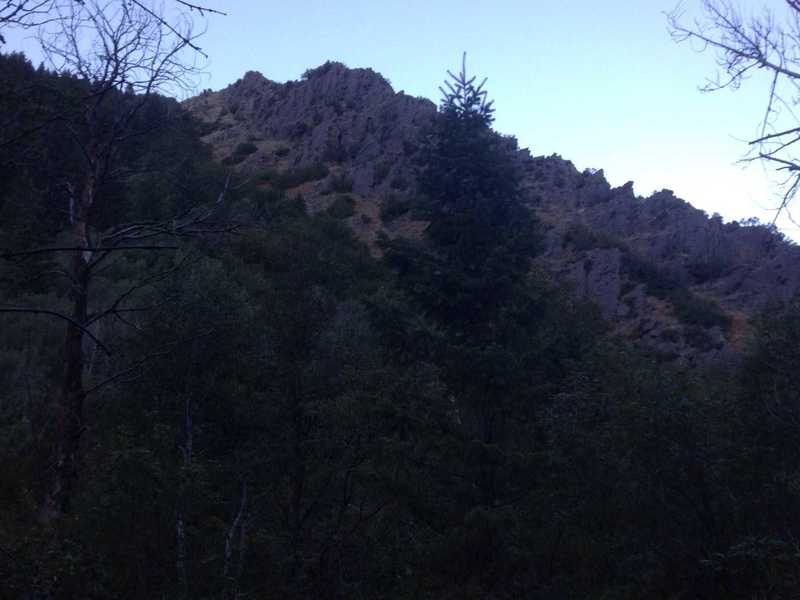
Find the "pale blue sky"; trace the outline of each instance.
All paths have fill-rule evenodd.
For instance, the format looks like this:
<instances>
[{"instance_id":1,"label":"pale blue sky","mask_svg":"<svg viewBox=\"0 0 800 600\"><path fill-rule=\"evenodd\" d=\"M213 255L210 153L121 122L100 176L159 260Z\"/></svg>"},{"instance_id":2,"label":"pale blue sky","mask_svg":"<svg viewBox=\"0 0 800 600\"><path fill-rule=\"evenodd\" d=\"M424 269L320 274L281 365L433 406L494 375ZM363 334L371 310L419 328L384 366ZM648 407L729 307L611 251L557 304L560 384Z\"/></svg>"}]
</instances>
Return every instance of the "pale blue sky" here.
<instances>
[{"instance_id":1,"label":"pale blue sky","mask_svg":"<svg viewBox=\"0 0 800 600\"><path fill-rule=\"evenodd\" d=\"M719 212L728 220L754 216L771 221L775 199L762 166L756 164L744 169L735 163L746 150L742 140L755 134L767 94L765 82L753 81L738 91L701 94L697 87L714 71L713 55L694 52L687 44L677 45L670 39L664 14L675 6L676 0L524 0L499 0L489 3L466 0L298 0L290 2L208 0L207 5L227 11L228 16L211 18L201 44L211 57L199 87L218 89L231 83L248 70L257 70L276 82L297 79L306 69L334 59L353 67L370 67L389 78L396 90L437 100L446 69L458 66L462 51L467 50L469 70L489 78L487 86L497 110L496 129L514 136L535 155L558 153L581 168L602 168L613 186L633 179L637 193L643 195L665 187L708 213ZM796 239L800 232L785 219L779 224ZM684 6L690 13L700 0L684 0ZM748 0L747 6L762 5L761 0ZM10 47L22 42L12 37Z\"/></svg>"}]
</instances>

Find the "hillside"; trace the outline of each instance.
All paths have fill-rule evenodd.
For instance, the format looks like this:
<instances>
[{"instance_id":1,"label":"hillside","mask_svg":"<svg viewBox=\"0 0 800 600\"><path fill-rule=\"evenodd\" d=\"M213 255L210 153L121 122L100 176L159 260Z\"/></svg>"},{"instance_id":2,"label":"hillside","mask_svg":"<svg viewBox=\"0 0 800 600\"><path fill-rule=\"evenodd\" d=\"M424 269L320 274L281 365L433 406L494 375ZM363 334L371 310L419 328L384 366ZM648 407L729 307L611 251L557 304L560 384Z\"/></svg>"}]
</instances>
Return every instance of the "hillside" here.
<instances>
[{"instance_id":1,"label":"hillside","mask_svg":"<svg viewBox=\"0 0 800 600\"><path fill-rule=\"evenodd\" d=\"M493 113L462 69L438 112L431 102L395 93L381 75L332 63L311 71L299 82L278 85L253 72L222 92L207 92L185 103L199 121L177 102L34 67L22 54L0 55L0 107L14 117L0 134L0 516L0 597L33 599L272 598L678 599L800 598L798 485L800 402L800 298L750 319L795 290L796 249L761 226L723 224L665 192L646 199L633 197L630 185L612 190L600 172L579 172L560 156L534 157L492 130Z\"/></svg>"},{"instance_id":2,"label":"hillside","mask_svg":"<svg viewBox=\"0 0 800 600\"><path fill-rule=\"evenodd\" d=\"M669 358L689 363L732 357L742 350L748 333L747 319L772 302L786 302L800 287L800 250L767 227L724 222L717 216L711 217L665 190L646 198L634 196L631 184L612 189L601 171L580 171L559 156L533 156L525 148L516 154L523 176L524 199L548 229L540 263L560 281L570 284L578 296L592 299L617 332ZM282 187L293 197L301 196L310 213L324 211L338 202L347 204L342 215L358 237L369 244L374 254L381 254L376 241L381 235L419 237L427 226L408 209L415 197L419 148L437 112L433 102L395 92L383 76L368 69L350 69L339 63L328 63L305 73L302 80L278 84L253 71L222 91L207 91L184 104L204 125L204 140L211 145L217 159L260 180L264 188Z\"/></svg>"}]
</instances>

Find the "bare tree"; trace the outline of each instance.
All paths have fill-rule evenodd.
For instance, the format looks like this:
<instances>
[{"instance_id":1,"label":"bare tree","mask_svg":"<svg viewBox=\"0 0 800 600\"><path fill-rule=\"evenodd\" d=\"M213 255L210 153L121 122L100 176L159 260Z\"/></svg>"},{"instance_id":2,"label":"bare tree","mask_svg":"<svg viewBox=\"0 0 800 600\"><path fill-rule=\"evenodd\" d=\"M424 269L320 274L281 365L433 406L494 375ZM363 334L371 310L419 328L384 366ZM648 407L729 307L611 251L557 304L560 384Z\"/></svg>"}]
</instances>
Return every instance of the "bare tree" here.
<instances>
[{"instance_id":1,"label":"bare tree","mask_svg":"<svg viewBox=\"0 0 800 600\"><path fill-rule=\"evenodd\" d=\"M800 144L800 119L795 111L800 98L800 0L783 0L785 5L780 13L765 7L758 13L750 15L731 0L702 0L702 17L687 23L681 4L667 15L672 36L677 42L697 42L700 51L711 50L716 55L717 73L700 89L710 92L728 88L737 89L749 78L757 73L767 73L769 77L767 99L757 134L748 142L749 150L743 161L761 160L773 166L780 176L781 199L776 210L775 220L784 212L790 215L787 208L800 188Z\"/></svg>"},{"instance_id":2,"label":"bare tree","mask_svg":"<svg viewBox=\"0 0 800 600\"><path fill-rule=\"evenodd\" d=\"M0 45L5 44L6 41L2 34L3 30L9 27L17 27L25 29L38 26L49 20L51 8L53 7L53 0L2 0L0 3Z\"/></svg>"},{"instance_id":3,"label":"bare tree","mask_svg":"<svg viewBox=\"0 0 800 600\"><path fill-rule=\"evenodd\" d=\"M167 21L160 12L139 2L87 0L54 6L56 17L40 29L41 48L52 68L73 75L83 82L86 93L61 116L82 157L82 169L63 185L68 214L66 241L62 246L4 253L0 258L17 259L36 254L57 253L69 257L63 273L70 283L69 311L27 306L0 306L0 312L44 314L66 321L66 333L62 355L62 380L56 399L55 445L52 474L40 513L41 521L50 522L59 518L68 508L77 471L80 441L83 430L83 405L87 394L122 376L117 373L88 389L85 382L87 344L108 353L110 349L99 339L98 322L112 316L124 321L129 301L137 291L181 268L183 260L161 272L148 274L105 307L97 307L91 289L99 266L118 252L176 250L175 238L228 230L212 222L229 186L227 180L215 206L191 208L167 221L147 221L119 223L101 230L96 219L109 199L104 193L110 180L120 177L119 152L134 138L147 132L138 129L136 117L156 93L189 88L195 70L195 35L188 15Z\"/></svg>"},{"instance_id":4,"label":"bare tree","mask_svg":"<svg viewBox=\"0 0 800 600\"><path fill-rule=\"evenodd\" d=\"M14 27L25 29L35 28L53 21L66 10L79 7L84 4L84 0L0 0L0 45L7 43L2 34L3 29ZM181 29L164 17L162 12L154 8L145 0L117 0L120 5L127 3L131 6L135 6L148 13L174 34L181 36ZM224 12L205 5L181 0L172 0L179 9L202 16L211 15L224 15ZM206 55L196 43L195 40L184 38L188 46L201 54Z\"/></svg>"}]
</instances>

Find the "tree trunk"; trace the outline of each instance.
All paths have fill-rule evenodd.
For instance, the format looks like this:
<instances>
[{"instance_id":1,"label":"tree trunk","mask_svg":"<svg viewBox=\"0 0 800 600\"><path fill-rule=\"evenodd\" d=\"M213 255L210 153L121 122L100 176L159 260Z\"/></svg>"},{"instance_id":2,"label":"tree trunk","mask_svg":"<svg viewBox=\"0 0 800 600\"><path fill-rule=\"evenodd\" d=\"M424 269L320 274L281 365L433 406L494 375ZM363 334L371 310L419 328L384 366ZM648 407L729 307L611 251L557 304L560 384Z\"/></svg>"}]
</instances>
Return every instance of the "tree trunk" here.
<instances>
[{"instance_id":1,"label":"tree trunk","mask_svg":"<svg viewBox=\"0 0 800 600\"><path fill-rule=\"evenodd\" d=\"M83 346L84 333L80 328L70 324L67 328L64 348L62 381L56 406L56 448L53 475L40 514L40 520L46 524L58 519L69 510L74 481L77 475L80 441L83 430L83 408L85 393L83 378L84 363ZM83 254L76 254L72 260L71 273L73 281L71 318L78 323L85 323L87 319L87 302L89 278Z\"/></svg>"},{"instance_id":2,"label":"tree trunk","mask_svg":"<svg viewBox=\"0 0 800 600\"><path fill-rule=\"evenodd\" d=\"M63 357L63 377L56 407L56 448L53 475L39 517L41 522L49 523L58 519L69 510L73 484L77 475L80 441L83 430L83 407L85 396L84 380L83 329L73 324L68 324L66 333ZM89 162L82 191L77 199L70 186L69 215L72 241L75 246L88 249L82 252L75 252L71 259L69 271L71 282L71 317L74 323L84 325L88 319L88 298L91 275L90 263L92 259L91 244L89 233L89 215L97 199L101 177L99 154L97 143L94 138L87 148ZM96 132L96 114L91 110L86 116L90 131Z\"/></svg>"},{"instance_id":3,"label":"tree trunk","mask_svg":"<svg viewBox=\"0 0 800 600\"><path fill-rule=\"evenodd\" d=\"M239 585L243 567L246 534L247 490L247 483L243 479L241 483L240 503L237 513L226 536L225 547L225 559L223 571L223 577L225 584L225 589L223 595L224 600L236 600L239 596ZM238 530L238 561L234 569L234 545L237 532Z\"/></svg>"},{"instance_id":4,"label":"tree trunk","mask_svg":"<svg viewBox=\"0 0 800 600\"><path fill-rule=\"evenodd\" d=\"M193 455L193 421L191 397L188 393L185 400L184 415L184 444L180 447L183 457L183 463L181 471L181 479L176 516L176 539L177 547L176 566L181 599L186 600L189 596L188 565L188 546L186 536L186 519L188 500L188 490L191 474Z\"/></svg>"}]
</instances>

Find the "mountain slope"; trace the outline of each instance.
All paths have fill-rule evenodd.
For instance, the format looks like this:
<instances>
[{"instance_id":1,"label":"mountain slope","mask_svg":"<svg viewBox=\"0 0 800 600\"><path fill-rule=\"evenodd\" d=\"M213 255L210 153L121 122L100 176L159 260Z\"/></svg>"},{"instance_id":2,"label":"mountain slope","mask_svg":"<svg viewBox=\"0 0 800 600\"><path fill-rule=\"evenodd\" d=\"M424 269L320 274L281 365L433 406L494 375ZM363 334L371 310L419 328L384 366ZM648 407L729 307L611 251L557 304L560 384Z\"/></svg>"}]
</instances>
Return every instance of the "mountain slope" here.
<instances>
[{"instance_id":1,"label":"mountain slope","mask_svg":"<svg viewBox=\"0 0 800 600\"><path fill-rule=\"evenodd\" d=\"M644 198L634 196L631 184L612 189L601 171L580 171L559 156L532 157L527 150L518 150L517 157L524 174L523 195L547 229L545 247L539 262L559 280L570 284L578 295L593 300L617 332L663 354L667 358L688 362L713 360L737 354L747 338L747 319L772 302L785 302L800 289L800 250L769 228L753 224L723 223L720 217L710 217L665 190ZM416 193L415 173L419 162L419 149L437 112L433 102L395 92L385 78L369 69L351 69L331 62L306 72L301 81L278 84L253 71L218 93L207 91L184 104L204 125L205 138L219 160L259 179L265 189L278 187L303 200L308 211L336 210L377 255L381 252L375 242L379 235L421 237L427 224L414 218L408 208Z\"/></svg>"}]
</instances>

